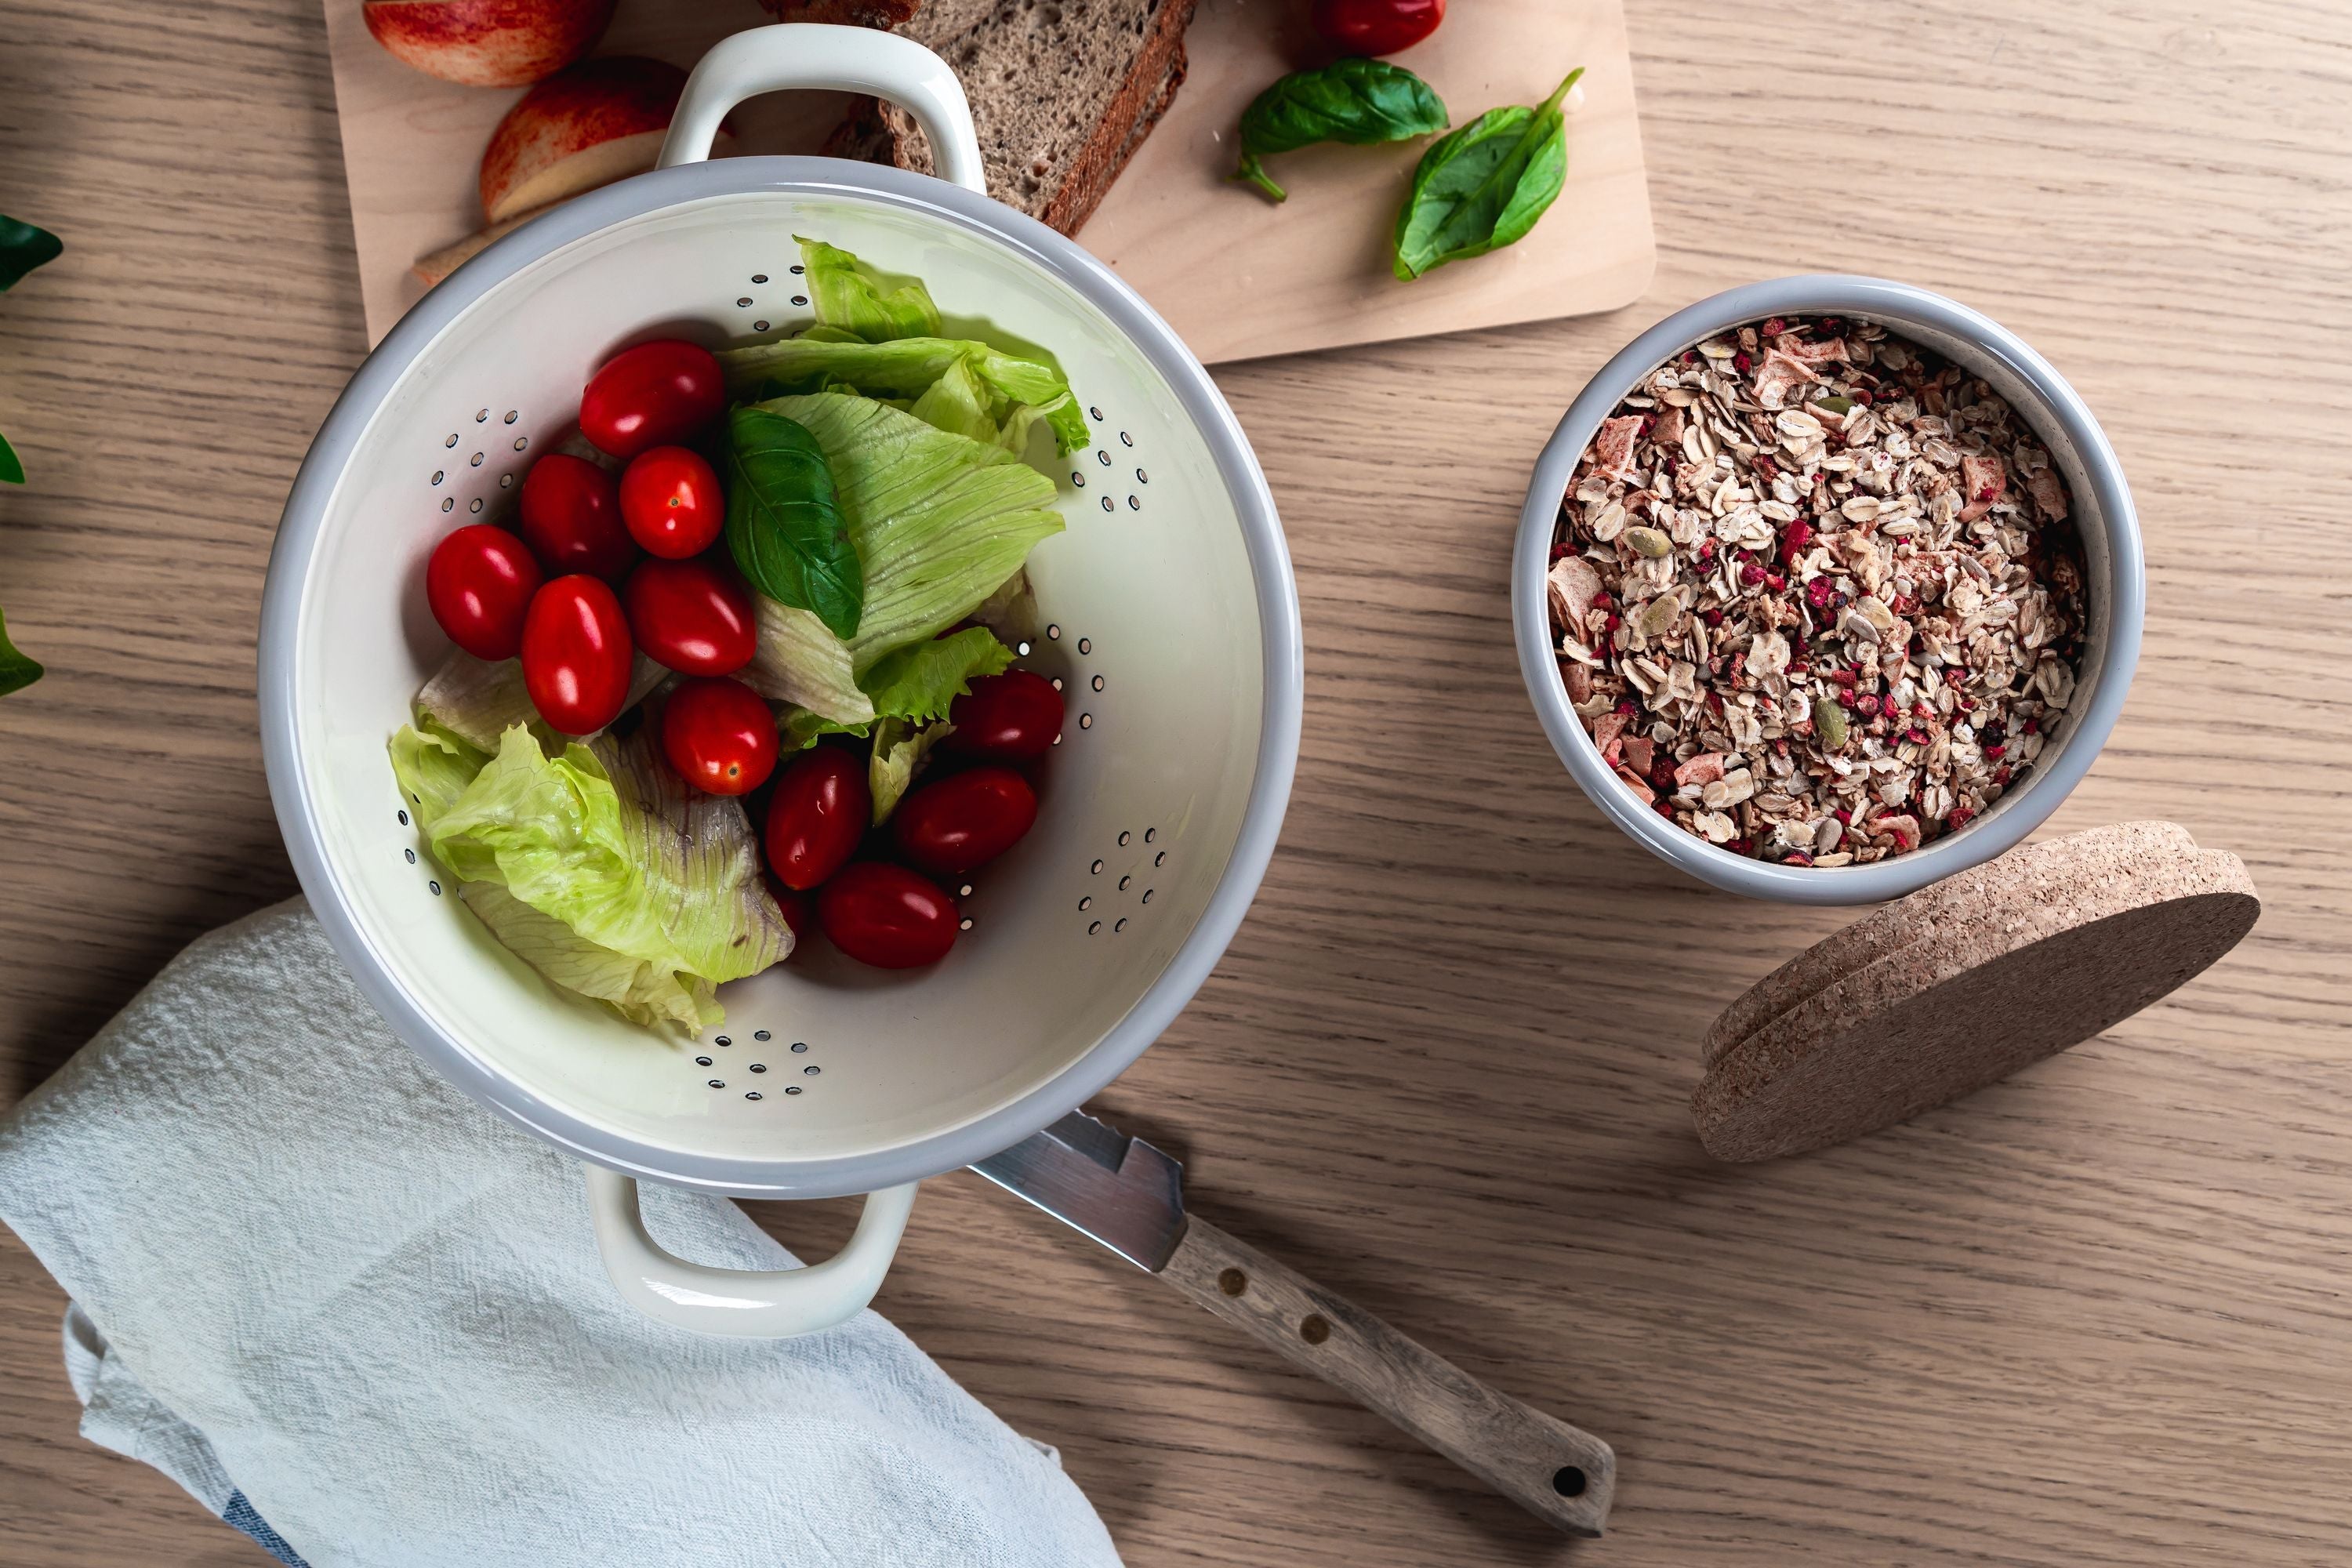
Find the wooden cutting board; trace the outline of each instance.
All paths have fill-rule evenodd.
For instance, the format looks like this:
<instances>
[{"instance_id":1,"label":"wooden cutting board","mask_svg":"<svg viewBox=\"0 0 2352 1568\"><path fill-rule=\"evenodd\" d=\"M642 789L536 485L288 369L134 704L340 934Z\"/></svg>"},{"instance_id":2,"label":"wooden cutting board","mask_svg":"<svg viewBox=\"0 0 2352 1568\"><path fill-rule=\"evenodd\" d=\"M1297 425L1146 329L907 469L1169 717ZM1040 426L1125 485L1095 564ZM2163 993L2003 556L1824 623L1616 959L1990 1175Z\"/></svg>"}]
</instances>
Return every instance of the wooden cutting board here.
<instances>
[{"instance_id":1,"label":"wooden cutting board","mask_svg":"<svg viewBox=\"0 0 2352 1568\"><path fill-rule=\"evenodd\" d=\"M1174 105L1079 236L1170 321L1204 362L1215 363L1612 310L1638 298L1654 271L1654 247L1621 0L1459 0L1434 37L1395 58L1431 81L1460 125L1491 106L1538 102L1572 66L1585 66L1582 103L1569 121L1569 177L1563 195L1530 236L1516 247L1401 284L1388 273L1386 237L1419 153L1414 147L1306 149L1272 165L1291 198L1278 206L1228 181L1238 115L1257 91L1288 68L1318 60L1303 0L1202 0L1188 37L1192 71ZM408 270L414 259L481 227L475 180L481 149L520 89L469 89L442 82L403 66L373 42L355 0L325 0L367 331L377 342L423 290ZM717 38L763 20L751 0L624 0L599 52L649 54L689 68ZM843 100L831 94L772 95L736 113L740 152L810 153L839 118Z\"/></svg>"}]
</instances>

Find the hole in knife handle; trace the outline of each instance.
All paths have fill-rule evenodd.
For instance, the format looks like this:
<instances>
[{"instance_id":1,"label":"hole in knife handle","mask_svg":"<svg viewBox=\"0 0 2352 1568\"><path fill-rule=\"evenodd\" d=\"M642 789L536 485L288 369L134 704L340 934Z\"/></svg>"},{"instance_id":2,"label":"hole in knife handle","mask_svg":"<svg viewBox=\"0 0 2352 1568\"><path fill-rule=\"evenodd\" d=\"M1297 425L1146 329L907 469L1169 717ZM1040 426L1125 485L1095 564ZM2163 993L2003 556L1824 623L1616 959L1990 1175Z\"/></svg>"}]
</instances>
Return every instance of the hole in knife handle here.
<instances>
[{"instance_id":1,"label":"hole in knife handle","mask_svg":"<svg viewBox=\"0 0 2352 1568\"><path fill-rule=\"evenodd\" d=\"M1319 1314L1309 1314L1299 1322L1298 1332L1306 1342L1312 1344L1321 1344L1329 1338L1331 1327L1328 1320Z\"/></svg>"},{"instance_id":2,"label":"hole in knife handle","mask_svg":"<svg viewBox=\"0 0 2352 1568\"><path fill-rule=\"evenodd\" d=\"M1230 1297L1238 1297L1244 1294L1247 1288L1248 1280L1244 1271L1237 1268L1227 1268L1221 1272L1217 1282L1222 1292Z\"/></svg>"},{"instance_id":3,"label":"hole in knife handle","mask_svg":"<svg viewBox=\"0 0 2352 1568\"><path fill-rule=\"evenodd\" d=\"M1553 1489L1560 1497L1572 1498L1583 1495L1589 1484L1586 1473L1580 1468L1570 1466L1558 1469L1552 1479Z\"/></svg>"}]
</instances>

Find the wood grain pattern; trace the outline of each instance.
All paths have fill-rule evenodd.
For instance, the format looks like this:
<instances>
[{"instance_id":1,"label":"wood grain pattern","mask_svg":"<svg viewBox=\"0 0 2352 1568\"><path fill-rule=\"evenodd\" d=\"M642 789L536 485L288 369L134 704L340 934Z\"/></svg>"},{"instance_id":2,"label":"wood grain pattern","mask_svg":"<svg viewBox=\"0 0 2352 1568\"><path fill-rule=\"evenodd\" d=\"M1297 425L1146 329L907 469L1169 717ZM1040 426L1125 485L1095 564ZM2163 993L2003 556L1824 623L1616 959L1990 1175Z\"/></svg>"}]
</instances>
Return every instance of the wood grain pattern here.
<instances>
[{"instance_id":1,"label":"wood grain pattern","mask_svg":"<svg viewBox=\"0 0 2352 1568\"><path fill-rule=\"evenodd\" d=\"M1194 1215L1160 1277L1197 1303L1385 1418L1572 1537L1596 1538L1603 1532L1615 1484L1615 1456L1605 1442L1483 1384L1348 1299L1322 1287Z\"/></svg>"},{"instance_id":2,"label":"wood grain pattern","mask_svg":"<svg viewBox=\"0 0 2352 1568\"><path fill-rule=\"evenodd\" d=\"M2352 963L2352 684L2347 639L2352 254L2352 16L2324 0L2083 6L1983 1L1654 0L1632 19L1662 268L1639 306L1615 315L1258 363L1219 373L1283 506L1308 637L1307 728L1296 795L1263 896L1195 1005L1102 1100L1113 1121L1183 1156L1197 1206L1494 1384L1608 1436L1621 1465L1608 1538L1574 1547L1407 1436L974 1176L929 1183L879 1306L1016 1427L1058 1446L1136 1568L1606 1563L1617 1568L2318 1566L2352 1561L2352 1046L2344 1025ZM1740 902L1671 874L1601 818L1551 759L1517 678L1504 587L1527 469L1575 390L1628 337L1676 305L1757 276L1853 265L1943 289L2000 318L2051 358L2100 416L2136 488L2151 561L2146 654L2113 742L2049 832L2161 816L2246 859L2265 910L2250 938L2190 986L2107 1035L1920 1121L1822 1154L1746 1169L1706 1159L1686 1110L1706 1025L1741 989L1845 917ZM0 703L0 1093L42 1078L190 935L290 891L254 740L252 634L271 531L292 470L365 343L317 0L226 0L129 10L95 0L24 0L0 47L0 209L58 227L68 255L0 300L0 416L36 481L0 499L0 604L49 679ZM0 1232L0 1555L15 1568L268 1563L143 1467L82 1445L58 1357L58 1294L21 1246ZM778 1235L816 1255L848 1235L853 1205L762 1210Z\"/></svg>"},{"instance_id":3,"label":"wood grain pattern","mask_svg":"<svg viewBox=\"0 0 2352 1568\"><path fill-rule=\"evenodd\" d=\"M1209 363L1615 309L1641 294L1656 259L1621 0L1486 0L1459 7L1438 35L1399 58L1438 86L1460 124L1489 106L1540 102L1572 66L1587 66L1583 105L1570 120L1570 178L1555 214L1525 240L1478 267L1450 266L1406 286L1389 276L1385 237L1417 154L1329 147L1304 150L1277 161L1292 198L1278 207L1229 184L1239 114L1258 91L1286 70L1318 58L1304 5L1254 0L1202 0L1186 38L1192 70L1175 103L1082 231L1082 241L1126 278ZM371 342L422 292L410 263L481 227L475 172L493 126L520 92L468 89L434 81L392 59L366 33L357 0L323 0ZM689 68L717 39L767 20L748 0L683 5L666 0L624 0L600 52L651 55ZM838 95L792 94L763 97L730 116L745 153L814 152L841 117Z\"/></svg>"}]
</instances>

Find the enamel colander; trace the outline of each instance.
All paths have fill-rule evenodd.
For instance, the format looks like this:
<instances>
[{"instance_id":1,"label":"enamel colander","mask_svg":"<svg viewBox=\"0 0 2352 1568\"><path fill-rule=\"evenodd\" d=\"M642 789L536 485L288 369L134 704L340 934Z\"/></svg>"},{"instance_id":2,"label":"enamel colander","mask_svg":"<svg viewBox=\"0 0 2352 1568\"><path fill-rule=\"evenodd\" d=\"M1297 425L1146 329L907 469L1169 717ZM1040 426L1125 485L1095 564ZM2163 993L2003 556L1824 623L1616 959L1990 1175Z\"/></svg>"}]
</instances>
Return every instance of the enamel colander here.
<instances>
[{"instance_id":1,"label":"enamel colander","mask_svg":"<svg viewBox=\"0 0 2352 1568\"><path fill-rule=\"evenodd\" d=\"M1236 929L1272 852L1296 761L1302 684L1297 595L1272 500L1238 424L1197 361L1140 299L1074 243L982 194L979 153L961 89L942 61L905 39L861 29L780 25L727 39L692 74L658 170L581 196L499 241L425 296L364 363L325 422L293 484L269 569L259 647L261 716L270 791L302 886L344 962L397 1034L466 1093L580 1158L607 1269L630 1300L661 1318L710 1331L780 1335L825 1327L869 1300L896 1247L918 1181L995 1152L1074 1109L1131 1062L1186 1005ZM1043 774L1038 824L1016 850L955 887L968 926L949 958L928 971L883 974L817 949L720 992L727 1022L693 1040L636 1027L544 982L472 919L431 858L392 776L385 743L448 648L425 609L422 569L436 541L464 521L499 519L533 458L566 436L592 370L630 342L684 335L715 346L793 331L812 320L793 236L814 236L929 284L952 332L979 325L1051 349L1087 409L1096 441L1055 464L1065 531L1029 559L1039 615L1020 662L1061 684L1068 719ZM871 1194L852 1242L825 1263L772 1275L710 1270L672 1258L646 1236L635 1202L637 1178L769 1199ZM791 87L869 91L916 113L950 179L811 156L704 160L721 115L750 95Z\"/></svg>"}]
</instances>

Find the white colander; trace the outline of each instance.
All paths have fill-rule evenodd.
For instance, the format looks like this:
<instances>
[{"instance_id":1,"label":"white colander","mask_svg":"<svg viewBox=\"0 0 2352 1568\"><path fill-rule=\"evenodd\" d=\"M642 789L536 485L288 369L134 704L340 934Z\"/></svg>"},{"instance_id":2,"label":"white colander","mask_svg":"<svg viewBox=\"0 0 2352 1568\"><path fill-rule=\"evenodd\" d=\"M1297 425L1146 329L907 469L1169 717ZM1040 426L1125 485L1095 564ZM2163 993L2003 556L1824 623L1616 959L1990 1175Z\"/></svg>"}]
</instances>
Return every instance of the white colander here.
<instances>
[{"instance_id":1,"label":"white colander","mask_svg":"<svg viewBox=\"0 0 2352 1568\"><path fill-rule=\"evenodd\" d=\"M1068 1112L1131 1062L1188 1002L1238 925L1273 848L1296 761L1302 679L1296 592L1272 500L1237 422L1196 360L1130 289L1069 240L981 195L980 157L961 89L942 61L906 40L861 29L790 25L732 37L693 72L658 171L582 196L495 244L426 296L362 365L322 427L292 488L270 565L258 652L268 778L295 868L320 921L362 988L405 1042L475 1099L582 1158L607 1268L629 1298L657 1317L709 1331L781 1335L827 1326L869 1300L895 1248L918 1180L991 1154ZM1022 663L1061 682L1069 716L1045 773L1037 826L1013 853L966 880L968 931L932 970L885 975L818 951L720 991L727 1024L689 1043L635 1027L542 981L465 911L403 809L385 744L448 647L424 605L423 563L446 530L507 506L534 457L566 434L590 372L623 345L662 335L720 343L789 331L811 320L793 236L814 236L929 285L952 331L975 322L1052 350L1087 410L1097 441L1057 465L1066 531L1030 558L1042 623ZM853 1242L825 1264L770 1276L700 1269L662 1253L638 1223L634 1177L761 1198L871 1194ZM955 183L846 161L796 156L704 161L721 114L752 94L793 87L871 91L915 112Z\"/></svg>"}]
</instances>

